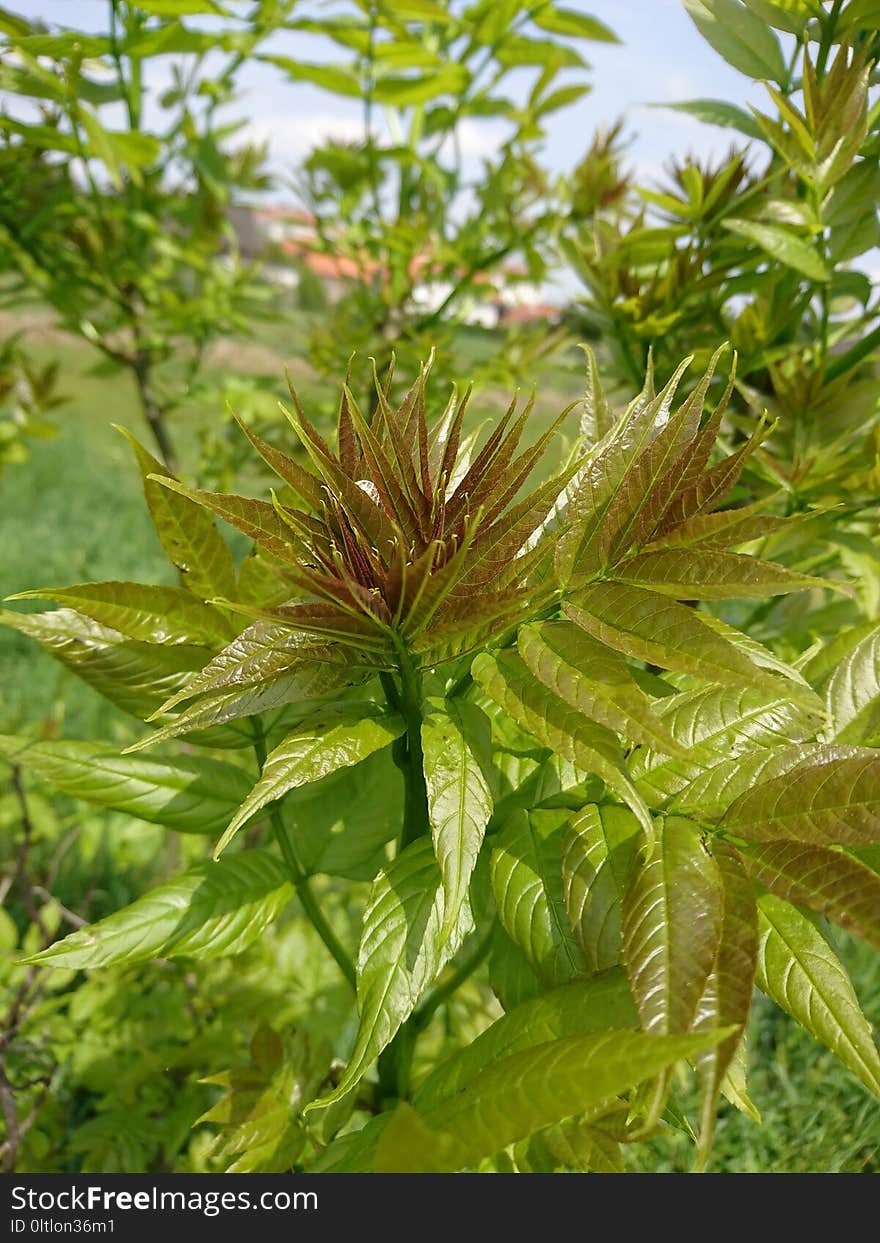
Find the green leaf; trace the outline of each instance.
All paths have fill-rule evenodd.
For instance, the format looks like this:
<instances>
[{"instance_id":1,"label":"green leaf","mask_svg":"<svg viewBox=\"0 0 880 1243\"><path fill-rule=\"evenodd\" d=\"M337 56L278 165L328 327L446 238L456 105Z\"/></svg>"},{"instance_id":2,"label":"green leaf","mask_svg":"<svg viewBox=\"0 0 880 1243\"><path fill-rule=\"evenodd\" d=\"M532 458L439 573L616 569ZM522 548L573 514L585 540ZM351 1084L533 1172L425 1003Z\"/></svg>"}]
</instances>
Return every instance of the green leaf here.
<instances>
[{"instance_id":1,"label":"green leaf","mask_svg":"<svg viewBox=\"0 0 880 1243\"><path fill-rule=\"evenodd\" d=\"M637 751L631 760L631 774L652 805L669 804L671 810L697 809L700 816L720 815L731 801L730 782L739 762L751 764L763 757L770 763L781 747L811 739L815 732L815 718L781 694L763 689L709 688L689 690L659 701L655 710L681 747L688 748L685 761L647 750ZM799 751L791 766L803 758Z\"/></svg>"},{"instance_id":2,"label":"green leaf","mask_svg":"<svg viewBox=\"0 0 880 1243\"><path fill-rule=\"evenodd\" d=\"M261 777L235 815L216 846L214 858L218 858L241 827L267 804L276 801L288 791L318 780L339 769L355 764L391 743L405 731L405 724L401 717L381 711L374 703L347 703L335 711L304 722L269 754L263 766Z\"/></svg>"},{"instance_id":3,"label":"green leaf","mask_svg":"<svg viewBox=\"0 0 880 1243\"><path fill-rule=\"evenodd\" d=\"M70 609L59 609L46 613L19 614L7 611L0 612L0 621L38 641L54 657L111 702L142 720L149 716L172 693L178 690L193 671L201 668L211 656L210 650L199 646L181 645L167 647L137 642Z\"/></svg>"},{"instance_id":4,"label":"green leaf","mask_svg":"<svg viewBox=\"0 0 880 1243\"><path fill-rule=\"evenodd\" d=\"M840 851L783 840L743 848L742 854L746 869L752 877L772 893L796 905L809 907L880 948L880 876L857 860Z\"/></svg>"},{"instance_id":5,"label":"green leaf","mask_svg":"<svg viewBox=\"0 0 880 1243\"><path fill-rule=\"evenodd\" d=\"M26 961L73 969L87 969L140 962L162 957L188 957L206 959L237 954L255 941L278 916L294 894L282 863L268 853L248 850L217 863L203 862L96 924L80 929Z\"/></svg>"},{"instance_id":6,"label":"green leaf","mask_svg":"<svg viewBox=\"0 0 880 1243\"><path fill-rule=\"evenodd\" d=\"M197 599L189 592L180 588L112 581L101 583L84 583L68 587L40 589L20 593L11 599L51 599L133 639L157 645L180 644L214 644L228 641L234 631L219 611Z\"/></svg>"},{"instance_id":7,"label":"green leaf","mask_svg":"<svg viewBox=\"0 0 880 1243\"><path fill-rule=\"evenodd\" d=\"M876 745L880 740L880 627L877 627L837 664L828 683L826 695L827 708L831 723L825 735L827 740L843 743L861 743Z\"/></svg>"},{"instance_id":8,"label":"green leaf","mask_svg":"<svg viewBox=\"0 0 880 1243\"><path fill-rule=\"evenodd\" d=\"M304 81L339 95L357 98L362 92L359 78L344 67L327 64L314 64L300 61L290 57L275 55L265 55L258 58L281 69L294 81Z\"/></svg>"},{"instance_id":9,"label":"green leaf","mask_svg":"<svg viewBox=\"0 0 880 1243\"><path fill-rule=\"evenodd\" d=\"M762 131L748 112L729 102L709 99L696 99L657 106L683 112L704 123L726 128L733 128L753 139L762 139Z\"/></svg>"},{"instance_id":10,"label":"green leaf","mask_svg":"<svg viewBox=\"0 0 880 1243\"><path fill-rule=\"evenodd\" d=\"M125 429L119 428L133 446L140 471L145 499L159 540L168 557L181 573L183 584L202 599L235 598L235 566L229 549L206 510L187 497L171 491L150 477L155 475L171 477L162 464L154 457Z\"/></svg>"},{"instance_id":11,"label":"green leaf","mask_svg":"<svg viewBox=\"0 0 880 1243\"><path fill-rule=\"evenodd\" d=\"M554 40L532 38L510 33L506 36L497 48L496 54L499 64L507 69L513 69L523 66L539 66L552 67L558 70L565 68L587 68L586 62L574 49Z\"/></svg>"},{"instance_id":12,"label":"green leaf","mask_svg":"<svg viewBox=\"0 0 880 1243\"><path fill-rule=\"evenodd\" d=\"M869 1023L862 1012L846 970L823 935L814 919L773 894L764 894L758 900L761 930L761 940L757 976L758 987L802 1026L830 1049L874 1094L880 1096L880 1060Z\"/></svg>"},{"instance_id":13,"label":"green leaf","mask_svg":"<svg viewBox=\"0 0 880 1243\"><path fill-rule=\"evenodd\" d=\"M357 671L349 672L339 665L325 665L308 662L253 685L207 696L198 700L153 733L128 747L127 752L136 752L178 736L208 729L291 705L297 721L326 706L325 700L340 689L364 680L363 674L358 680ZM254 740L254 731L248 724L238 727L250 746Z\"/></svg>"},{"instance_id":14,"label":"green leaf","mask_svg":"<svg viewBox=\"0 0 880 1243\"><path fill-rule=\"evenodd\" d=\"M500 922L514 943L521 949L532 968L545 983L553 985L586 972L586 964L566 916L560 867L562 828L567 812L516 811L494 839L490 860L492 888Z\"/></svg>"},{"instance_id":15,"label":"green leaf","mask_svg":"<svg viewBox=\"0 0 880 1243\"><path fill-rule=\"evenodd\" d=\"M566 516L568 527L557 543L554 556L557 581L566 586L596 577L604 564L611 559L611 544L625 526L625 518L620 514L609 527L609 515L627 502L631 513L645 504L648 489L655 483L664 466L685 447L688 416L670 421L669 414L679 382L691 359L680 364L661 393L654 396L652 372L647 378L645 390L628 409L579 475L577 487Z\"/></svg>"},{"instance_id":16,"label":"green leaf","mask_svg":"<svg viewBox=\"0 0 880 1243\"><path fill-rule=\"evenodd\" d=\"M376 877L364 912L357 968L357 993L360 1022L354 1048L343 1076L335 1090L307 1107L306 1111L327 1106L344 1097L356 1085L415 1008L422 993L430 986L445 963L454 955L472 924L469 907L462 907L457 928L441 943L440 932L443 923L444 903L441 876L430 839L422 838L410 844Z\"/></svg>"},{"instance_id":17,"label":"green leaf","mask_svg":"<svg viewBox=\"0 0 880 1243\"><path fill-rule=\"evenodd\" d=\"M151 14L163 17L177 17L194 14L216 14L223 15L227 13L226 8L215 0L142 0L138 0L138 7Z\"/></svg>"},{"instance_id":18,"label":"green leaf","mask_svg":"<svg viewBox=\"0 0 880 1243\"><path fill-rule=\"evenodd\" d=\"M484 652L473 661L472 674L482 689L522 727L554 752L568 760L584 773L593 772L609 785L633 810L649 834L653 823L643 801L629 778L618 742L609 730L584 718L548 690L532 676L520 657L513 652L501 651L495 658Z\"/></svg>"},{"instance_id":19,"label":"green leaf","mask_svg":"<svg viewBox=\"0 0 880 1243\"><path fill-rule=\"evenodd\" d=\"M787 81L787 70L782 49L777 37L764 21L737 0L685 0L685 7L700 32L710 45L733 67L754 79L770 79L782 85Z\"/></svg>"},{"instance_id":20,"label":"green leaf","mask_svg":"<svg viewBox=\"0 0 880 1243\"><path fill-rule=\"evenodd\" d=\"M778 29L801 36L803 36L806 25L810 17L824 17L820 0L744 0L745 5L762 19Z\"/></svg>"},{"instance_id":21,"label":"green leaf","mask_svg":"<svg viewBox=\"0 0 880 1243\"><path fill-rule=\"evenodd\" d=\"M704 819L720 819L731 803L742 794L763 781L779 778L816 759L819 748L814 745L801 743L775 749L759 746L735 758L728 758L716 754L714 763L710 763L666 803L665 810Z\"/></svg>"},{"instance_id":22,"label":"green leaf","mask_svg":"<svg viewBox=\"0 0 880 1243\"><path fill-rule=\"evenodd\" d=\"M432 701L431 709L423 719L421 734L430 823L435 853L443 878L444 918L440 934L444 940L456 926L462 906L466 903L469 883L492 811L493 802L490 787L469 742L482 728L482 714L477 706L453 700Z\"/></svg>"},{"instance_id":23,"label":"green leaf","mask_svg":"<svg viewBox=\"0 0 880 1243\"><path fill-rule=\"evenodd\" d=\"M493 932L488 968L489 980L492 991L504 1010L509 1010L538 995L542 991L543 985L518 946L509 937L499 922L496 922Z\"/></svg>"},{"instance_id":24,"label":"green leaf","mask_svg":"<svg viewBox=\"0 0 880 1243\"><path fill-rule=\"evenodd\" d=\"M680 755L684 752L653 712L651 701L635 684L621 655L585 633L570 621L551 621L521 627L518 633L518 650L526 665L545 687L578 712L623 735L629 740Z\"/></svg>"},{"instance_id":25,"label":"green leaf","mask_svg":"<svg viewBox=\"0 0 880 1243\"><path fill-rule=\"evenodd\" d=\"M535 15L533 19L536 26L547 32L594 41L612 43L620 43L619 38L610 28L596 18L572 9L562 7L555 4L549 4L542 7Z\"/></svg>"},{"instance_id":26,"label":"green leaf","mask_svg":"<svg viewBox=\"0 0 880 1243\"><path fill-rule=\"evenodd\" d=\"M664 531L647 545L647 552L662 547L691 546L695 545L720 549L735 547L789 528L798 520L765 513L766 501L762 500L740 508L700 514L669 527L664 526Z\"/></svg>"},{"instance_id":27,"label":"green leaf","mask_svg":"<svg viewBox=\"0 0 880 1243\"><path fill-rule=\"evenodd\" d=\"M757 243L765 252L784 265L817 282L828 282L831 278L831 272L815 248L809 243L784 226L728 217L721 222L723 226Z\"/></svg>"},{"instance_id":28,"label":"green leaf","mask_svg":"<svg viewBox=\"0 0 880 1243\"><path fill-rule=\"evenodd\" d=\"M487 1067L519 1051L557 1039L611 1029L635 1028L638 1020L624 972L618 968L595 978L572 981L522 1003L494 1022L472 1041L454 1053L434 1069L415 1092L412 1103L422 1113L434 1108L445 1100L452 1099Z\"/></svg>"},{"instance_id":29,"label":"green leaf","mask_svg":"<svg viewBox=\"0 0 880 1243\"><path fill-rule=\"evenodd\" d=\"M293 546L296 536L270 503L232 494L213 493L206 490L188 488L172 477L153 474L149 478L168 490L186 498L212 512L243 533L274 556L285 562L297 565L298 560Z\"/></svg>"},{"instance_id":30,"label":"green leaf","mask_svg":"<svg viewBox=\"0 0 880 1243\"><path fill-rule=\"evenodd\" d=\"M657 665L669 670L736 687L775 687L780 694L784 684L757 667L748 656L722 635L713 632L699 613L657 592L617 582L603 582L576 593L564 607L565 614L590 635L617 651L633 659Z\"/></svg>"},{"instance_id":31,"label":"green leaf","mask_svg":"<svg viewBox=\"0 0 880 1243\"><path fill-rule=\"evenodd\" d=\"M621 928L621 901L640 840L641 826L629 809L615 805L598 806L590 803L568 823L562 843L562 878L565 909L587 961L594 970L602 971L620 962L622 953Z\"/></svg>"},{"instance_id":32,"label":"green leaf","mask_svg":"<svg viewBox=\"0 0 880 1243\"><path fill-rule=\"evenodd\" d=\"M459 94L467 87L468 73L463 65L447 62L437 70L420 77L389 76L380 78L374 86L373 96L377 102L396 107L406 107L422 103L446 94Z\"/></svg>"},{"instance_id":33,"label":"green leaf","mask_svg":"<svg viewBox=\"0 0 880 1243\"><path fill-rule=\"evenodd\" d=\"M583 348L586 360L586 384L579 430L581 435L590 446L596 445L613 430L616 420L603 387L595 354L586 344Z\"/></svg>"},{"instance_id":34,"label":"green leaf","mask_svg":"<svg viewBox=\"0 0 880 1243\"><path fill-rule=\"evenodd\" d=\"M132 58L142 59L162 55L200 54L209 53L223 47L225 36L215 30L196 30L187 28L180 21L171 21L157 26L133 31L122 43L121 50Z\"/></svg>"},{"instance_id":35,"label":"green leaf","mask_svg":"<svg viewBox=\"0 0 880 1243\"><path fill-rule=\"evenodd\" d=\"M120 164L127 165L134 175L139 169L155 162L160 156L162 149L161 141L154 136L140 131L115 131L105 130L104 135L116 159Z\"/></svg>"},{"instance_id":36,"label":"green leaf","mask_svg":"<svg viewBox=\"0 0 880 1243\"><path fill-rule=\"evenodd\" d=\"M388 1111L370 1119L359 1131L340 1134L307 1167L308 1172L353 1173L372 1172L374 1155L380 1139L392 1116Z\"/></svg>"},{"instance_id":37,"label":"green leaf","mask_svg":"<svg viewBox=\"0 0 880 1243\"><path fill-rule=\"evenodd\" d=\"M587 1120L592 1118L594 1111L588 1111L586 1118L568 1119L541 1132L532 1139L529 1149L529 1158L534 1161L535 1144L538 1146L539 1161L545 1151L548 1155L554 1171L571 1171L621 1174L625 1172L625 1161L622 1146L618 1139L603 1126ZM625 1119L626 1111L622 1110L618 1116Z\"/></svg>"},{"instance_id":38,"label":"green leaf","mask_svg":"<svg viewBox=\"0 0 880 1243\"><path fill-rule=\"evenodd\" d=\"M854 344L850 349L836 355L825 368L825 381L830 384L856 367L874 352L880 345L880 325Z\"/></svg>"},{"instance_id":39,"label":"green leaf","mask_svg":"<svg viewBox=\"0 0 880 1243\"><path fill-rule=\"evenodd\" d=\"M322 664L322 656L331 664L331 649L311 636L280 625L259 621L248 627L192 677L182 690L167 700L160 711L166 713L183 701L199 695L216 695L222 692L269 681L284 673L298 669L304 673L308 665Z\"/></svg>"},{"instance_id":40,"label":"green leaf","mask_svg":"<svg viewBox=\"0 0 880 1243\"><path fill-rule=\"evenodd\" d=\"M282 816L296 847L296 852L304 870L309 874L317 872L359 881L371 881L386 862L384 845L399 833L404 809L403 777L392 759L390 749L385 748L353 766L339 770L316 782L285 794Z\"/></svg>"},{"instance_id":41,"label":"green leaf","mask_svg":"<svg viewBox=\"0 0 880 1243\"><path fill-rule=\"evenodd\" d=\"M629 884L622 903L622 925L624 960L644 1031L666 1035L686 1032L694 1020L716 958L722 928L723 894L718 864L705 847L698 826L684 818L670 817L658 822L655 851L647 861L643 861Z\"/></svg>"},{"instance_id":42,"label":"green leaf","mask_svg":"<svg viewBox=\"0 0 880 1243\"><path fill-rule=\"evenodd\" d=\"M801 666L801 672L809 684L821 690L832 676L837 665L847 657L859 644L862 640L872 635L878 624L873 621L867 621L841 629L810 655Z\"/></svg>"},{"instance_id":43,"label":"green leaf","mask_svg":"<svg viewBox=\"0 0 880 1243\"><path fill-rule=\"evenodd\" d=\"M584 83L559 88L542 97L535 107L535 115L543 118L576 102L592 91L592 87L588 84Z\"/></svg>"},{"instance_id":44,"label":"green leaf","mask_svg":"<svg viewBox=\"0 0 880 1243\"><path fill-rule=\"evenodd\" d=\"M454 1140L443 1133L431 1130L422 1120L411 1104L401 1100L376 1143L371 1169L374 1173L437 1173L455 1167L457 1160L457 1148Z\"/></svg>"},{"instance_id":45,"label":"green leaf","mask_svg":"<svg viewBox=\"0 0 880 1243\"><path fill-rule=\"evenodd\" d=\"M673 1064L724 1037L722 1033L662 1037L623 1029L585 1035L572 1035L520 1051L489 1066L455 1097L422 1115L424 1124L432 1132L441 1132L455 1141L454 1155L443 1159L443 1168L451 1170L474 1166L479 1160L563 1119L575 1116L669 1069ZM412 1152L413 1165L423 1156L435 1165L436 1144L429 1140L423 1153Z\"/></svg>"},{"instance_id":46,"label":"green leaf","mask_svg":"<svg viewBox=\"0 0 880 1243\"><path fill-rule=\"evenodd\" d=\"M399 17L419 22L446 24L452 23L456 19L443 4L437 3L432 0L393 0L393 4L389 5L395 17Z\"/></svg>"},{"instance_id":47,"label":"green leaf","mask_svg":"<svg viewBox=\"0 0 880 1243\"><path fill-rule=\"evenodd\" d=\"M880 840L880 753L855 748L825 747L816 749L816 754L786 774L754 786L734 800L721 821L725 830L737 836L756 841L792 840L819 845L842 844L855 846Z\"/></svg>"},{"instance_id":48,"label":"green leaf","mask_svg":"<svg viewBox=\"0 0 880 1243\"><path fill-rule=\"evenodd\" d=\"M783 594L815 587L828 587L832 584L756 558L730 552L671 549L640 554L623 562L615 571L616 578L629 584L643 586L678 599L708 600L741 599Z\"/></svg>"},{"instance_id":49,"label":"green leaf","mask_svg":"<svg viewBox=\"0 0 880 1243\"><path fill-rule=\"evenodd\" d=\"M733 1031L724 1041L695 1055L695 1067L702 1083L700 1153L703 1162L707 1157L712 1138L718 1098L725 1086L725 1079L743 1040L750 1010L759 950L758 915L754 893L739 854L728 844L717 839L712 846L722 890L722 916L718 952L697 1009L693 1030L699 1031L730 1027Z\"/></svg>"},{"instance_id":50,"label":"green leaf","mask_svg":"<svg viewBox=\"0 0 880 1243\"><path fill-rule=\"evenodd\" d=\"M96 743L69 741L29 742L23 739L0 735L0 753L69 796L101 805L183 832L214 833L222 829L251 786L251 779L245 770L212 758L190 756L150 761L119 755L117 748Z\"/></svg>"}]
</instances>

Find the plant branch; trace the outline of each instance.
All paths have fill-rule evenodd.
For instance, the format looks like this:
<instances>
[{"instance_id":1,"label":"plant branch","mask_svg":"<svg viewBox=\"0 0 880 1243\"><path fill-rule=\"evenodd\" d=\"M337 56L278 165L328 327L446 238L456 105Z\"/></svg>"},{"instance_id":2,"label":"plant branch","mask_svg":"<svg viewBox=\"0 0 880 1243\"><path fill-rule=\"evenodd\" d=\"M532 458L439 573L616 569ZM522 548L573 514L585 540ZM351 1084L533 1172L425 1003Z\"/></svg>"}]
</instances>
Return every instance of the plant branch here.
<instances>
[{"instance_id":1,"label":"plant branch","mask_svg":"<svg viewBox=\"0 0 880 1243\"><path fill-rule=\"evenodd\" d=\"M421 737L422 715L422 692L420 675L402 641L398 638L397 643L400 690L392 683L393 691L383 682L387 698L392 693L395 699L389 698L389 704L401 713L406 723L405 748L401 745L394 753L395 761L402 772L405 784L404 813L399 842L399 851L429 831L429 819L427 793L423 769L423 755Z\"/></svg>"},{"instance_id":2,"label":"plant branch","mask_svg":"<svg viewBox=\"0 0 880 1243\"><path fill-rule=\"evenodd\" d=\"M146 350L139 348L131 365L143 414L149 427L163 463L170 472L175 473L177 468L177 459L173 444L164 419L164 412L157 398L152 379L153 365Z\"/></svg>"},{"instance_id":3,"label":"plant branch","mask_svg":"<svg viewBox=\"0 0 880 1243\"><path fill-rule=\"evenodd\" d=\"M833 41L838 19L843 5L843 0L835 0L826 19L821 20L821 29L820 44L816 64L816 77L820 83L824 79L828 58Z\"/></svg>"},{"instance_id":4,"label":"plant branch","mask_svg":"<svg viewBox=\"0 0 880 1243\"><path fill-rule=\"evenodd\" d=\"M309 885L309 879L297 856L296 851L281 817L277 803L273 803L268 810L271 825L304 912L327 949L336 962L352 989L356 989L356 970L353 962L326 919ZM266 746L261 724L257 719L254 742L254 751L261 769L266 759Z\"/></svg>"},{"instance_id":5,"label":"plant branch","mask_svg":"<svg viewBox=\"0 0 880 1243\"><path fill-rule=\"evenodd\" d=\"M413 1017L413 1024L417 1032L425 1028L438 1008L446 1003L467 979L471 977L488 955L490 951L494 926L494 921L481 935L474 939L467 952L446 980L429 993L415 1011Z\"/></svg>"}]
</instances>

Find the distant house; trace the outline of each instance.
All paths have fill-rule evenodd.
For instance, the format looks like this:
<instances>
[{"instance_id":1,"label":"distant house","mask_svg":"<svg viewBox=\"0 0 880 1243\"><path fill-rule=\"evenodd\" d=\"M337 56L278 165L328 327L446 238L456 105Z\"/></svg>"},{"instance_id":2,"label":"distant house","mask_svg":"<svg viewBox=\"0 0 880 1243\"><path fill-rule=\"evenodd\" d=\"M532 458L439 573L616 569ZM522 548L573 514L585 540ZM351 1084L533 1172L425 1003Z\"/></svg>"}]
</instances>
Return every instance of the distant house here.
<instances>
[{"instance_id":1,"label":"distant house","mask_svg":"<svg viewBox=\"0 0 880 1243\"><path fill-rule=\"evenodd\" d=\"M329 253L318 235L316 218L306 210L284 206L236 208L230 215L244 257L262 258L267 277L285 288L297 288L301 264L321 279L330 302L340 299L354 283L369 283L382 279L382 266L368 256ZM509 261L490 275L479 272L455 300L461 321L490 329L501 323L558 322L563 310L545 301L539 287L528 280L528 270L521 264ZM414 260L410 274L414 281L412 298L415 307L429 314L439 309L455 290L455 281L427 252Z\"/></svg>"}]
</instances>

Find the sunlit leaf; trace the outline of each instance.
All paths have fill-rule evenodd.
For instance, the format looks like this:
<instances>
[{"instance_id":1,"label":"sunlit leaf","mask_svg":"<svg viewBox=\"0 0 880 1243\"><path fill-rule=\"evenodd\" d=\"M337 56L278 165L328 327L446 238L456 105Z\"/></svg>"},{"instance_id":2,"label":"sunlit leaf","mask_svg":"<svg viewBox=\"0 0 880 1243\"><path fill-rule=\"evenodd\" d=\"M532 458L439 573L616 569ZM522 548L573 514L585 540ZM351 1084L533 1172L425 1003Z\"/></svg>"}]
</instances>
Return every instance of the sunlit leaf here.
<instances>
[{"instance_id":1,"label":"sunlit leaf","mask_svg":"<svg viewBox=\"0 0 880 1243\"><path fill-rule=\"evenodd\" d=\"M421 839L408 846L376 878L364 912L357 968L357 992L360 1021L355 1046L338 1086L314 1105L324 1107L345 1096L364 1074L413 1011L419 999L447 960L455 953L471 925L470 909L465 905L460 912L458 923L442 943L440 933L445 909L441 877L430 840Z\"/></svg>"},{"instance_id":2,"label":"sunlit leaf","mask_svg":"<svg viewBox=\"0 0 880 1243\"><path fill-rule=\"evenodd\" d=\"M562 829L566 812L516 812L493 840L491 859L492 887L499 918L508 935L522 951L535 972L548 984L556 984L585 972L586 964L568 921L563 900L563 882L560 868Z\"/></svg>"},{"instance_id":3,"label":"sunlit leaf","mask_svg":"<svg viewBox=\"0 0 880 1243\"><path fill-rule=\"evenodd\" d=\"M288 791L318 780L339 769L355 764L391 743L404 732L405 724L399 716L383 712L374 705L350 703L326 716L302 724L267 756L260 778L233 818L217 844L215 858L219 857L240 828L267 804L276 801Z\"/></svg>"},{"instance_id":4,"label":"sunlit leaf","mask_svg":"<svg viewBox=\"0 0 880 1243\"><path fill-rule=\"evenodd\" d=\"M880 947L880 876L854 858L840 851L785 840L750 846L741 853L748 873L769 891L796 905L805 906L825 915L851 932Z\"/></svg>"},{"instance_id":5,"label":"sunlit leaf","mask_svg":"<svg viewBox=\"0 0 880 1243\"><path fill-rule=\"evenodd\" d=\"M869 1023L862 1012L845 968L813 919L774 894L765 894L758 899L761 933L757 980L759 987L798 1022L822 1042L876 1095L880 1096L880 1060Z\"/></svg>"},{"instance_id":6,"label":"sunlit leaf","mask_svg":"<svg viewBox=\"0 0 880 1243\"><path fill-rule=\"evenodd\" d=\"M759 948L758 918L755 896L739 855L727 843L715 841L713 850L722 892L722 916L717 955L698 1006L694 1026L696 1031L732 1027L733 1031L725 1040L695 1056L695 1066L702 1082L700 1155L705 1159L712 1139L717 1102L734 1058L743 1039L750 1010Z\"/></svg>"},{"instance_id":7,"label":"sunlit leaf","mask_svg":"<svg viewBox=\"0 0 880 1243\"><path fill-rule=\"evenodd\" d=\"M623 957L645 1031L671 1035L689 1030L716 959L723 920L723 891L718 865L706 847L696 824L678 817L668 817L658 824L654 855L643 862L629 882L622 904Z\"/></svg>"},{"instance_id":8,"label":"sunlit leaf","mask_svg":"<svg viewBox=\"0 0 880 1243\"><path fill-rule=\"evenodd\" d=\"M646 807L627 774L617 740L607 729L588 720L572 709L535 679L520 658L513 652L501 652L496 659L484 653L477 657L472 666L473 676L486 692L524 729L553 751L569 760L584 772L595 772L631 806L647 831L651 831L652 823Z\"/></svg>"},{"instance_id":9,"label":"sunlit leaf","mask_svg":"<svg viewBox=\"0 0 880 1243\"><path fill-rule=\"evenodd\" d=\"M601 971L621 962L621 902L640 842L641 828L638 821L628 809L615 805L598 806L590 804L571 820L565 831L562 846L562 877L564 901L569 920L588 962L594 970Z\"/></svg>"},{"instance_id":10,"label":"sunlit leaf","mask_svg":"<svg viewBox=\"0 0 880 1243\"><path fill-rule=\"evenodd\" d=\"M423 720L421 732L429 816L435 852L443 878L444 902L444 918L440 936L444 939L456 925L461 909L467 898L467 890L492 810L492 794L482 768L472 749L473 742L482 727L479 710L473 705L447 700L436 702Z\"/></svg>"},{"instance_id":11,"label":"sunlit leaf","mask_svg":"<svg viewBox=\"0 0 880 1243\"><path fill-rule=\"evenodd\" d=\"M93 969L120 963L135 963L161 957L189 957L204 959L237 954L254 942L277 917L293 895L293 888L280 861L268 854L250 849L217 863L205 862L139 898L135 902L96 924L80 929L33 957L30 961L64 968Z\"/></svg>"},{"instance_id":12,"label":"sunlit leaf","mask_svg":"<svg viewBox=\"0 0 880 1243\"><path fill-rule=\"evenodd\" d=\"M792 773L756 785L736 799L727 810L722 823L731 834L757 841L775 841L789 839L818 845L837 844L861 845L880 840L880 753L856 748L817 748L815 755L797 766Z\"/></svg>"},{"instance_id":13,"label":"sunlit leaf","mask_svg":"<svg viewBox=\"0 0 880 1243\"><path fill-rule=\"evenodd\" d=\"M69 796L107 807L183 832L214 833L222 829L251 786L251 776L241 768L208 757L182 756L155 761L119 755L117 748L105 744L70 741L36 741L0 736L0 753Z\"/></svg>"}]
</instances>

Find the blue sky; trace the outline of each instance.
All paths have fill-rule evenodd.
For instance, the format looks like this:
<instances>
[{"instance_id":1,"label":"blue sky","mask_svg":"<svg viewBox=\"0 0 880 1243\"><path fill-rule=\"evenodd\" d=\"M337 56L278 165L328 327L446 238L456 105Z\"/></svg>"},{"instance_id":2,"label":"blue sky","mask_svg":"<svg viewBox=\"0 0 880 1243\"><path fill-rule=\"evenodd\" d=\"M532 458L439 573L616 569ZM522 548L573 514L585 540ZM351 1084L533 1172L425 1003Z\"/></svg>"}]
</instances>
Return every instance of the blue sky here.
<instances>
[{"instance_id":1,"label":"blue sky","mask_svg":"<svg viewBox=\"0 0 880 1243\"><path fill-rule=\"evenodd\" d=\"M619 33L622 45L580 44L592 67L593 93L552 120L544 155L550 167L560 172L570 168L588 145L594 128L624 115L633 139L629 158L643 178L655 179L668 155L690 150L700 154L726 151L733 132L702 125L683 114L648 107L650 103L709 97L761 104L764 90L730 68L702 39L688 17L680 0L566 0L567 6L597 16ZM278 168L290 167L322 136L355 137L359 132L360 109L356 101L338 99L312 87L284 82L275 70L253 63L242 74L246 95L238 109L247 119L250 134L269 143ZM54 23L75 22L85 28L101 29L108 6L103 0L5 0L10 9ZM496 149L503 131L493 122L469 122L464 137L464 150L475 158ZM316 60L328 58L313 36L287 33L279 52ZM165 85L154 73L151 85L158 91Z\"/></svg>"}]
</instances>

